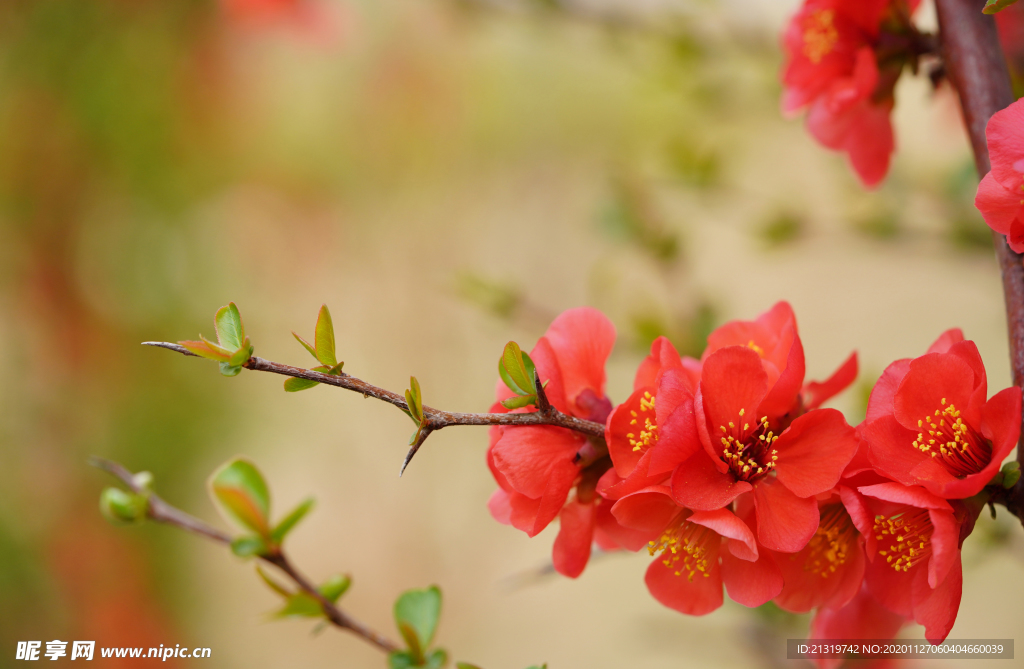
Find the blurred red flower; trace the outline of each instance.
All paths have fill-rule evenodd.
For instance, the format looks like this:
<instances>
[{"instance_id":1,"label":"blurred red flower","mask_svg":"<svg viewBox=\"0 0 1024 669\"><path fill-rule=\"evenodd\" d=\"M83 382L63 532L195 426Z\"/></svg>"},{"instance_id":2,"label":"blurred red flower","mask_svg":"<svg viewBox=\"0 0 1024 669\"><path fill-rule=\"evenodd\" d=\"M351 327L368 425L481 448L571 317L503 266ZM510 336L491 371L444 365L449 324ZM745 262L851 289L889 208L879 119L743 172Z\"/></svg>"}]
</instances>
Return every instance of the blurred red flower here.
<instances>
[{"instance_id":1,"label":"blurred red flower","mask_svg":"<svg viewBox=\"0 0 1024 669\"><path fill-rule=\"evenodd\" d=\"M989 121L986 131L991 168L979 185L975 203L987 224L995 231L1006 236L1010 247L1017 253L1024 252L1024 100L1019 100L993 115Z\"/></svg>"}]
</instances>

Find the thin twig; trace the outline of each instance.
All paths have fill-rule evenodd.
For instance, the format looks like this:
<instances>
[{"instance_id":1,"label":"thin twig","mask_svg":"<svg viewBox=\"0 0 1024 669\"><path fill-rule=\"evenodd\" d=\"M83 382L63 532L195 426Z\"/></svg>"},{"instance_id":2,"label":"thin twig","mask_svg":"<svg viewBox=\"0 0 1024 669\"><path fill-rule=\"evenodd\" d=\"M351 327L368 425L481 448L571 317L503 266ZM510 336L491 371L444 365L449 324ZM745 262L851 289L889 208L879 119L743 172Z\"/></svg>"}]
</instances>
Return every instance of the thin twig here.
<instances>
[{"instance_id":1,"label":"thin twig","mask_svg":"<svg viewBox=\"0 0 1024 669\"><path fill-rule=\"evenodd\" d=\"M582 419L563 413L548 403L546 410L523 413L468 413L448 412L424 406L425 426L418 444L414 444L402 468L403 473L409 461L429 434L446 427L460 425L551 426L566 428L593 437L604 438L604 424ZM391 404L407 412L409 410L404 396L373 385L353 376L343 373L332 375L274 362L253 355L244 365L246 369L273 373L289 377L305 379L350 390ZM182 346L167 342L143 342L143 345L165 348L187 355L197 357ZM544 390L538 385L540 399ZM548 402L546 396L537 402Z\"/></svg>"},{"instance_id":2,"label":"thin twig","mask_svg":"<svg viewBox=\"0 0 1024 669\"><path fill-rule=\"evenodd\" d=\"M979 176L983 177L991 168L985 132L989 120L993 114L1010 105L1014 100L1005 58L1001 50L993 17L981 13L986 0L936 0L945 72L958 93ZM993 238L1001 273L1006 308L1013 384L1018 387L1024 386L1024 267L1021 256L1010 249L1004 236L994 233ZM1004 502L1011 511L1024 520L1024 480L1021 480ZM1024 449L1018 441L1018 461L1024 463Z\"/></svg>"},{"instance_id":3,"label":"thin twig","mask_svg":"<svg viewBox=\"0 0 1024 669\"><path fill-rule=\"evenodd\" d=\"M119 463L94 456L89 459L90 464L111 474L135 493L148 495L147 517L156 522L172 525L227 545L231 544L232 538L227 534L172 506L153 493L143 489L133 474ZM317 600L329 622L338 628L346 630L362 638L369 643L388 653L400 650L398 645L351 617L322 595L316 587L302 574L295 569L281 550L266 556L258 556L261 560L278 568L285 574L304 592Z\"/></svg>"}]
</instances>

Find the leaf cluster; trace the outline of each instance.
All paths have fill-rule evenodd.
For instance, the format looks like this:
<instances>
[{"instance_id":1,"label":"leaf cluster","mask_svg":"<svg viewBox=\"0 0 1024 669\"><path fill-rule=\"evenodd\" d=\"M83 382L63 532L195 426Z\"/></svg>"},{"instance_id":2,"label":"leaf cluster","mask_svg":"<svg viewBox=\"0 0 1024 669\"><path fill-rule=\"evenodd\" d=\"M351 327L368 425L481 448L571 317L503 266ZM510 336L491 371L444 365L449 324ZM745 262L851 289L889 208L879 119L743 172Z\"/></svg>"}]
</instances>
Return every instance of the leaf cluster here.
<instances>
[{"instance_id":1,"label":"leaf cluster","mask_svg":"<svg viewBox=\"0 0 1024 669\"><path fill-rule=\"evenodd\" d=\"M231 302L217 311L215 317L215 329L217 336L217 343L213 343L201 335L199 341L181 341L177 343L198 356L220 362L220 372L227 377L238 375L244 365L253 356L254 348L245 333L243 321L235 304Z\"/></svg>"}]
</instances>

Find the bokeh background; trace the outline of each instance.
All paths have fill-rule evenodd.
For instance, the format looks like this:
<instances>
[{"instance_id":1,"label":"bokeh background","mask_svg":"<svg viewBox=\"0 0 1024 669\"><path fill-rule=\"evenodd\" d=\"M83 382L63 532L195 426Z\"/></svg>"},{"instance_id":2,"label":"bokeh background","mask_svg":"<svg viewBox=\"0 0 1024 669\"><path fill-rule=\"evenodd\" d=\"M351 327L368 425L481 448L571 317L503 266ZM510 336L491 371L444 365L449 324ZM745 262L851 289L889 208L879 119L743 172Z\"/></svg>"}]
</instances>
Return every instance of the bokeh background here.
<instances>
[{"instance_id":1,"label":"bokeh background","mask_svg":"<svg viewBox=\"0 0 1024 669\"><path fill-rule=\"evenodd\" d=\"M945 329L958 326L979 344L994 390L1010 384L1002 296L988 231L971 204L976 181L952 92L906 76L897 90L898 154L882 189L863 192L840 156L824 151L779 110L780 31L796 0L222 0L7 0L0 5L0 649L0 667L12 666L17 640L94 639L101 646L208 645L213 659L167 661L223 667L383 667L385 659L356 639L330 629L314 637L310 621L267 621L277 602L245 561L168 527L112 528L97 513L98 494L111 481L85 464L90 453L155 473L156 488L169 502L222 525L203 488L209 472L232 455L244 454L259 464L271 482L277 514L312 493L319 506L290 538L293 560L315 580L342 571L355 577L343 605L392 637L391 602L403 589L439 583L446 597L438 641L458 658L493 669L547 662L553 669L623 667L786 667L784 639L804 636L808 618L730 604L706 618L686 618L656 604L642 584L645 556L603 555L576 582L544 574L555 527L533 540L492 520L484 504L495 486L485 466L486 429L454 428L432 436L403 478L397 476L411 424L393 408L329 387L286 396L277 377L249 372L226 379L209 363L138 345L142 340L179 340L212 333L212 313L229 299L238 303L259 355L291 364L312 365L289 331L310 335L320 303L331 306L345 371L398 391L416 374L430 406L485 411L492 399L498 353L510 338L529 348L557 312L583 303L599 307L616 322L619 338L609 366L609 396L622 401L651 339L665 333L683 351L698 355L709 329L732 318L751 318L783 298L796 307L812 379L825 377L853 348L860 352L862 378L833 404L859 421L871 383L890 360L919 354ZM995 522L985 514L965 548L964 598L952 638L1013 638L1024 626L1024 537L1003 512ZM1012 48L1024 43L1009 23L1002 34ZM964 661L929 660L923 667L970 666ZM927 5L921 23L935 25Z\"/></svg>"}]
</instances>

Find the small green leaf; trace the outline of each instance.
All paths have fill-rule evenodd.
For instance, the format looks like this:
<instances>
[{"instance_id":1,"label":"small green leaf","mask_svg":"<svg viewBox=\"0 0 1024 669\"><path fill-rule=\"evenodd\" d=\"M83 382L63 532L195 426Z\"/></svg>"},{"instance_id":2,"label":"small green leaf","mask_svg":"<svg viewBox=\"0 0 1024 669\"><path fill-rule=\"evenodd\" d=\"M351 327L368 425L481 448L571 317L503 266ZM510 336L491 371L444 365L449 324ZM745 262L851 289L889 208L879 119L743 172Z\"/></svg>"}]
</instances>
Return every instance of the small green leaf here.
<instances>
[{"instance_id":1,"label":"small green leaf","mask_svg":"<svg viewBox=\"0 0 1024 669\"><path fill-rule=\"evenodd\" d=\"M200 334L200 340L208 347L216 353L223 357L224 360L228 360L236 349L228 349L218 344L213 343Z\"/></svg>"},{"instance_id":2,"label":"small green leaf","mask_svg":"<svg viewBox=\"0 0 1024 669\"><path fill-rule=\"evenodd\" d=\"M243 346L233 353L228 362L230 365L240 367L246 363L252 356L254 349L247 338L243 343Z\"/></svg>"},{"instance_id":3,"label":"small green leaf","mask_svg":"<svg viewBox=\"0 0 1024 669\"><path fill-rule=\"evenodd\" d=\"M292 333L295 339L315 358L317 358L316 349L311 345L299 335L293 331Z\"/></svg>"},{"instance_id":4,"label":"small green leaf","mask_svg":"<svg viewBox=\"0 0 1024 669\"><path fill-rule=\"evenodd\" d=\"M237 458L230 461L217 470L210 479L210 492L229 518L265 538L269 538L269 521L270 501L269 492L264 478L254 464L242 458Z\"/></svg>"},{"instance_id":5,"label":"small green leaf","mask_svg":"<svg viewBox=\"0 0 1024 669\"><path fill-rule=\"evenodd\" d=\"M517 396L501 401L502 406L511 410L520 408L534 404L537 402L537 396L532 394L531 395Z\"/></svg>"},{"instance_id":6,"label":"small green leaf","mask_svg":"<svg viewBox=\"0 0 1024 669\"><path fill-rule=\"evenodd\" d=\"M237 366L232 366L229 362L225 361L220 363L220 372L223 376L230 377L237 376L241 371L243 367Z\"/></svg>"},{"instance_id":7,"label":"small green leaf","mask_svg":"<svg viewBox=\"0 0 1024 669\"><path fill-rule=\"evenodd\" d=\"M215 326L219 344L230 351L234 351L242 347L245 339L244 326L238 310L235 304L232 302L217 311L215 318Z\"/></svg>"},{"instance_id":8,"label":"small green leaf","mask_svg":"<svg viewBox=\"0 0 1024 669\"><path fill-rule=\"evenodd\" d=\"M108 487L102 491L100 498L100 511L110 521L115 524L132 524L144 521L148 507L148 501L145 497L116 488Z\"/></svg>"},{"instance_id":9,"label":"small green leaf","mask_svg":"<svg viewBox=\"0 0 1024 669\"><path fill-rule=\"evenodd\" d=\"M344 365L343 360L333 367L329 369L326 373L333 375L341 375Z\"/></svg>"},{"instance_id":10,"label":"small green leaf","mask_svg":"<svg viewBox=\"0 0 1024 669\"><path fill-rule=\"evenodd\" d=\"M284 386L284 390L287 392L296 392L311 388L319 384L319 382L295 377L285 379Z\"/></svg>"},{"instance_id":11,"label":"small green leaf","mask_svg":"<svg viewBox=\"0 0 1024 669\"><path fill-rule=\"evenodd\" d=\"M418 659L408 652L404 651L396 651L388 655L388 663L389 669L410 669L419 666Z\"/></svg>"},{"instance_id":12,"label":"small green leaf","mask_svg":"<svg viewBox=\"0 0 1024 669\"><path fill-rule=\"evenodd\" d=\"M230 546L231 550L236 556L246 558L260 555L264 555L268 553L268 548L264 540L260 537L247 535L236 538L231 542Z\"/></svg>"},{"instance_id":13,"label":"small green leaf","mask_svg":"<svg viewBox=\"0 0 1024 669\"><path fill-rule=\"evenodd\" d=\"M499 374L509 389L518 395L527 395L534 392L532 374L528 373L523 353L516 342L510 341L506 345L499 363Z\"/></svg>"},{"instance_id":14,"label":"small green leaf","mask_svg":"<svg viewBox=\"0 0 1024 669\"><path fill-rule=\"evenodd\" d=\"M319 602L312 596L304 592L299 592L290 596L283 607L274 613L273 617L279 618L294 617L312 617L310 618L322 617L324 614Z\"/></svg>"},{"instance_id":15,"label":"small green leaf","mask_svg":"<svg viewBox=\"0 0 1024 669\"><path fill-rule=\"evenodd\" d=\"M1009 489L1015 486L1021 477L1021 471L1019 468L1011 470L1004 473L1003 483L1002 484L1005 489Z\"/></svg>"},{"instance_id":16,"label":"small green leaf","mask_svg":"<svg viewBox=\"0 0 1024 669\"><path fill-rule=\"evenodd\" d=\"M337 364L335 348L335 336L332 319L327 306L324 304L320 309L315 329L314 343L316 352L316 358L324 365L332 367Z\"/></svg>"},{"instance_id":17,"label":"small green leaf","mask_svg":"<svg viewBox=\"0 0 1024 669\"><path fill-rule=\"evenodd\" d=\"M455 669L482 669L478 665L462 662L456 662Z\"/></svg>"},{"instance_id":18,"label":"small green leaf","mask_svg":"<svg viewBox=\"0 0 1024 669\"><path fill-rule=\"evenodd\" d=\"M230 356L229 352L224 352L220 347L216 347L208 342L202 340L200 341L181 341L177 343L198 356L205 358L223 362L228 360Z\"/></svg>"},{"instance_id":19,"label":"small green leaf","mask_svg":"<svg viewBox=\"0 0 1024 669\"><path fill-rule=\"evenodd\" d=\"M347 575L339 575L332 576L332 577L319 587L318 590L329 602L336 603L341 596L347 591L351 584L351 578Z\"/></svg>"},{"instance_id":20,"label":"small green leaf","mask_svg":"<svg viewBox=\"0 0 1024 669\"><path fill-rule=\"evenodd\" d=\"M435 651L428 657L424 666L427 669L440 669L447 663L448 657L447 652L442 649L435 649Z\"/></svg>"},{"instance_id":21,"label":"small green leaf","mask_svg":"<svg viewBox=\"0 0 1024 669\"><path fill-rule=\"evenodd\" d=\"M534 665L526 669L547 669L547 665L545 662L544 664L537 666L539 665Z\"/></svg>"},{"instance_id":22,"label":"small green leaf","mask_svg":"<svg viewBox=\"0 0 1024 669\"><path fill-rule=\"evenodd\" d=\"M315 503L315 499L311 497L305 500L301 503L290 513L278 523L271 533L271 538L274 543L280 543L285 537L294 527L311 509Z\"/></svg>"},{"instance_id":23,"label":"small green leaf","mask_svg":"<svg viewBox=\"0 0 1024 669\"><path fill-rule=\"evenodd\" d=\"M1018 0L988 0L982 11L986 14L994 14L1015 3Z\"/></svg>"},{"instance_id":24,"label":"small green leaf","mask_svg":"<svg viewBox=\"0 0 1024 669\"><path fill-rule=\"evenodd\" d=\"M433 640L440 614L442 598L440 589L436 586L432 586L426 589L406 591L399 597L394 606L394 615L398 628L411 650L428 648Z\"/></svg>"},{"instance_id":25,"label":"small green leaf","mask_svg":"<svg viewBox=\"0 0 1024 669\"><path fill-rule=\"evenodd\" d=\"M408 407L408 413L417 425L422 425L424 418L421 392L418 380L414 377L410 377L410 389L406 391L405 396Z\"/></svg>"},{"instance_id":26,"label":"small green leaf","mask_svg":"<svg viewBox=\"0 0 1024 669\"><path fill-rule=\"evenodd\" d=\"M270 577L258 564L256 570L261 579L273 590L285 598L291 597L293 593L292 593L283 586Z\"/></svg>"}]
</instances>

